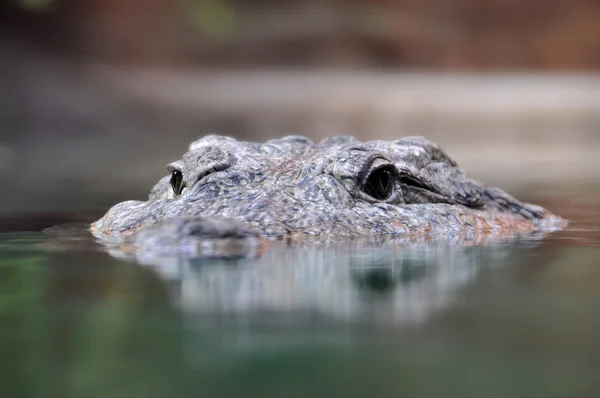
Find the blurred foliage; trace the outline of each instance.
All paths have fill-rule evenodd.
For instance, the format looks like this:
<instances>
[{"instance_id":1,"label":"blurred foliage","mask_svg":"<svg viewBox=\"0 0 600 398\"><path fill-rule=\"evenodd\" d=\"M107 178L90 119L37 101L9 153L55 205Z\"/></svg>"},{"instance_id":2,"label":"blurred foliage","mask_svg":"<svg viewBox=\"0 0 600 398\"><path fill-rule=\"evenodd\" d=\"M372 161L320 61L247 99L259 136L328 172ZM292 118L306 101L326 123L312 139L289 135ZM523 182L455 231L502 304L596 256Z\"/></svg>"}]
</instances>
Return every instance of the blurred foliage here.
<instances>
[{"instance_id":1,"label":"blurred foliage","mask_svg":"<svg viewBox=\"0 0 600 398\"><path fill-rule=\"evenodd\" d=\"M54 3L54 0L17 0L18 4L23 8L29 10L35 11L39 11L47 9Z\"/></svg>"},{"instance_id":2,"label":"blurred foliage","mask_svg":"<svg viewBox=\"0 0 600 398\"><path fill-rule=\"evenodd\" d=\"M163 63L166 56L178 61L192 59L196 62L229 65L236 62L242 65L291 64L340 64L456 69L532 68L557 69L573 68L600 69L600 58L596 49L600 46L599 3L593 0L573 0L569 2L530 0L522 2L499 0L480 1L476 0L440 1L436 0L348 1L290 0L286 1L198 0L128 0L91 2L67 0L16 0L18 10L44 11L44 24L36 16L17 21L7 18L18 31L31 31L48 42L54 40L54 45L118 61L145 64L150 61ZM208 39L231 38L220 48Z\"/></svg>"},{"instance_id":3,"label":"blurred foliage","mask_svg":"<svg viewBox=\"0 0 600 398\"><path fill-rule=\"evenodd\" d=\"M215 38L220 38L230 36L234 33L235 27L235 13L233 8L228 5L225 1L219 0L196 0L189 3L188 8L185 10L187 15L191 16L192 21L199 27L202 32L208 36Z\"/></svg>"}]
</instances>

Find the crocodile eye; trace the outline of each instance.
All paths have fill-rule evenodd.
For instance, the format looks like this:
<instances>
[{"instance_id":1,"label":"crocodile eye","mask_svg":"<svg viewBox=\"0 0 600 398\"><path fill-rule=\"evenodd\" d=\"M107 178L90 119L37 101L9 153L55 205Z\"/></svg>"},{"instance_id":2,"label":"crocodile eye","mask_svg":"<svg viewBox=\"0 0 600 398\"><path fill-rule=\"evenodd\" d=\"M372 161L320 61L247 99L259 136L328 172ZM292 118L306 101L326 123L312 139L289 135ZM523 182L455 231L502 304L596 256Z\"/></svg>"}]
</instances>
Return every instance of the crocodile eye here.
<instances>
[{"instance_id":1,"label":"crocodile eye","mask_svg":"<svg viewBox=\"0 0 600 398\"><path fill-rule=\"evenodd\" d=\"M174 170L171 177L170 182L172 188L175 194L176 195L180 195L184 187L183 180L183 176L182 172L178 170Z\"/></svg>"},{"instance_id":2,"label":"crocodile eye","mask_svg":"<svg viewBox=\"0 0 600 398\"><path fill-rule=\"evenodd\" d=\"M393 191L395 176L395 165L386 165L375 169L368 175L363 187L363 191L370 196L378 200L385 200L389 198Z\"/></svg>"}]
</instances>

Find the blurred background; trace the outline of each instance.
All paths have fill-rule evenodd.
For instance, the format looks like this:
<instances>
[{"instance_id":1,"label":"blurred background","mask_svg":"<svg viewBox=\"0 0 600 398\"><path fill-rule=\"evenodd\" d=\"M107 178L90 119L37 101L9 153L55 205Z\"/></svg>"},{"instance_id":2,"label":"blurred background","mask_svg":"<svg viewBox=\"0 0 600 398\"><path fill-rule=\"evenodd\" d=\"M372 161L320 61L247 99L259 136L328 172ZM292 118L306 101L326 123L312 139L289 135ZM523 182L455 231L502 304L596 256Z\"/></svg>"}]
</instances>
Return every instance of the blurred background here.
<instances>
[{"instance_id":1,"label":"blurred background","mask_svg":"<svg viewBox=\"0 0 600 398\"><path fill-rule=\"evenodd\" d=\"M211 132L252 140L263 140L288 134L304 134L316 140L332 134L352 134L364 139L386 139L409 135L423 135L438 142L475 177L517 192L567 191L574 184L579 191L593 189L599 169L600 127L600 3L593 0L556 1L552 0L302 0L8 0L0 4L0 204L4 212L106 206L128 198L144 198L152 184L165 174L165 164L180 157L190 141Z\"/></svg>"},{"instance_id":2,"label":"blurred background","mask_svg":"<svg viewBox=\"0 0 600 398\"><path fill-rule=\"evenodd\" d=\"M0 397L163 397L167 396L346 397L599 397L600 354L600 231L600 1L588 0L2 0L0 8L0 296ZM400 238L387 242L277 246L258 260L235 263L170 261L155 265L112 257L91 242L86 224L121 200L146 198L151 186L166 173L166 164L181 157L192 140L212 132L257 141L299 133L316 140L335 134L353 134L364 140L423 135L437 142L473 176L570 219L568 231L490 246L455 247L451 241L411 247ZM84 222L79 229L63 226L71 217ZM59 227L44 234L38 231L58 223ZM358 323L339 315L357 314Z\"/></svg>"}]
</instances>

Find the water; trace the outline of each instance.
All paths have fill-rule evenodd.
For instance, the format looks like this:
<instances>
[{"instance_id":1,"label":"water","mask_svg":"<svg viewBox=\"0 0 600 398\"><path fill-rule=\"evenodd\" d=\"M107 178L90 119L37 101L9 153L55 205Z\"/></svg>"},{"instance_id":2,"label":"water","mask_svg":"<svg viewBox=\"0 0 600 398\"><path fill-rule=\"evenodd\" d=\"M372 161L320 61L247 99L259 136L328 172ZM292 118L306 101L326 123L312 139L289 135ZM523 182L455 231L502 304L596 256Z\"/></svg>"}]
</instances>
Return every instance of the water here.
<instances>
[{"instance_id":1,"label":"water","mask_svg":"<svg viewBox=\"0 0 600 398\"><path fill-rule=\"evenodd\" d=\"M407 242L382 237L367 241L291 244L277 243L257 259L187 261L174 259L118 258L106 252L86 235L80 222L93 220L96 214L15 217L3 220L0 238L0 397L160 397L168 396L343 397L599 397L600 339L600 207L596 196L579 195L576 200L557 195L541 204L570 219L569 229L548 235L525 235L514 239L464 246L451 241ZM57 223L63 226L47 235L39 231Z\"/></svg>"}]
</instances>

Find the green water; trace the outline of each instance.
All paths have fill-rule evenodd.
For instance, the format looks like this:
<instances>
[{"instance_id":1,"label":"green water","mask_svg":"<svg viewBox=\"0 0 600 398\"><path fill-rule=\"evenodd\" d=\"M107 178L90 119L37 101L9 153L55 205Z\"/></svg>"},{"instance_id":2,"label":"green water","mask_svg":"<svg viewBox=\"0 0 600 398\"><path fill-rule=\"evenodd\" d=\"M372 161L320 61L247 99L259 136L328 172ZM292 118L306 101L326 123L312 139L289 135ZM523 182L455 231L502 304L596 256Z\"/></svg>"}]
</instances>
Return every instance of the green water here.
<instances>
[{"instance_id":1,"label":"green water","mask_svg":"<svg viewBox=\"0 0 600 398\"><path fill-rule=\"evenodd\" d=\"M524 236L515 240L465 247L444 240L414 245L387 239L345 243L288 245L280 242L254 260L224 261L190 261L146 258L120 259L109 254L93 242L79 225L64 239L41 233L42 225L31 218L4 223L0 239L0 397L390 397L600 397L600 210L594 197L577 203L556 202L551 209L570 218L569 229L544 236Z\"/></svg>"}]
</instances>

